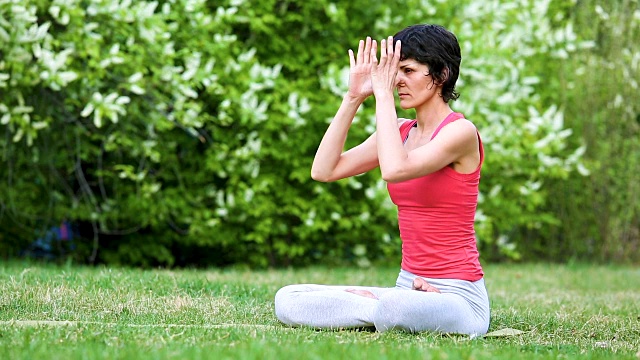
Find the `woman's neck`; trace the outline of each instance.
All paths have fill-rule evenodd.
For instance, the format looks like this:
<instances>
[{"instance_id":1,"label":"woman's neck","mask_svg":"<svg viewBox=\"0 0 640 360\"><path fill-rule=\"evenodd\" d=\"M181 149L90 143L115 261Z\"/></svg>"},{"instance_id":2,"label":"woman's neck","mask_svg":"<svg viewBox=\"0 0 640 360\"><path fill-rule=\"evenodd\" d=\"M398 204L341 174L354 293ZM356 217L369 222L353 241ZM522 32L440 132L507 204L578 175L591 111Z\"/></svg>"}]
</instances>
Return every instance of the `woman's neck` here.
<instances>
[{"instance_id":1,"label":"woman's neck","mask_svg":"<svg viewBox=\"0 0 640 360\"><path fill-rule=\"evenodd\" d=\"M435 104L427 104L430 106L424 106L420 108L416 108L416 118L419 132L433 132L438 125L452 112L453 112L448 103L446 103L439 98Z\"/></svg>"}]
</instances>

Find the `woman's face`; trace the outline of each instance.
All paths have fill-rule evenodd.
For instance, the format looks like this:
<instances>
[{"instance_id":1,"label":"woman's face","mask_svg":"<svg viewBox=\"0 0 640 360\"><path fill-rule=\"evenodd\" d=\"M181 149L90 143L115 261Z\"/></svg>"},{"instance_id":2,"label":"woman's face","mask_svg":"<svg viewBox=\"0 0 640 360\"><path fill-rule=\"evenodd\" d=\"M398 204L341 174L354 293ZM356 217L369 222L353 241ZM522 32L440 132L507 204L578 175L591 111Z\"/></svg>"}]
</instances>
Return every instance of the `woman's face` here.
<instances>
[{"instance_id":1,"label":"woman's face","mask_svg":"<svg viewBox=\"0 0 640 360\"><path fill-rule=\"evenodd\" d=\"M400 106L404 109L416 108L431 101L434 96L437 96L438 86L436 86L432 76L430 75L428 66L420 63L413 59L405 59L399 63L399 70L396 78L398 95L400 99Z\"/></svg>"}]
</instances>

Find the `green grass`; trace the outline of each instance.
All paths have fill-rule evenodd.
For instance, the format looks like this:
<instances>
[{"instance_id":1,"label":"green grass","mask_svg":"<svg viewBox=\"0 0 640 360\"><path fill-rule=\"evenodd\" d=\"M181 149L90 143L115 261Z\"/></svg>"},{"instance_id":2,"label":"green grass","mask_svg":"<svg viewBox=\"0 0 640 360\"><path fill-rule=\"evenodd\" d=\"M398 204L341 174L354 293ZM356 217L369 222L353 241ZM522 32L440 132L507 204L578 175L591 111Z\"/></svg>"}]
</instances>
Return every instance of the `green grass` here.
<instances>
[{"instance_id":1,"label":"green grass","mask_svg":"<svg viewBox=\"0 0 640 360\"><path fill-rule=\"evenodd\" d=\"M397 268L366 269L329 269L320 267L296 270L268 271L224 270L145 270L42 265L30 263L9 263L0 266L0 359L358 359L362 358L391 359L507 359L521 358L542 359L640 359L640 269L628 267L573 265L491 265L485 267L486 279L492 302L492 321L490 331L512 328L524 331L522 335L469 339L463 336L450 336L427 333L413 334L398 332L377 333L368 331L317 331L309 329L293 329L280 325L273 314L273 294L283 285L302 282L337 284L361 284L385 286L394 284Z\"/></svg>"}]
</instances>

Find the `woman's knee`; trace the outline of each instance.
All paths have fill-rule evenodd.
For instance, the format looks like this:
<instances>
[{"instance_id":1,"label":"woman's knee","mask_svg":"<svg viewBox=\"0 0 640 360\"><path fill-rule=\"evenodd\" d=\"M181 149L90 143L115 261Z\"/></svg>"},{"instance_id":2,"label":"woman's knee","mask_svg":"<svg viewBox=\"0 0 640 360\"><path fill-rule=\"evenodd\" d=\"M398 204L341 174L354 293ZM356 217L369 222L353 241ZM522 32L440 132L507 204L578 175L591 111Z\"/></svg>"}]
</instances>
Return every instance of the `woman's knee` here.
<instances>
[{"instance_id":1,"label":"woman's knee","mask_svg":"<svg viewBox=\"0 0 640 360\"><path fill-rule=\"evenodd\" d=\"M295 319L295 311L298 307L296 304L296 299L300 293L305 292L304 285L287 285L278 290L276 293L274 301L275 314L279 321L289 325L298 325L298 320Z\"/></svg>"},{"instance_id":2,"label":"woman's knee","mask_svg":"<svg viewBox=\"0 0 640 360\"><path fill-rule=\"evenodd\" d=\"M289 309L292 307L288 304L290 301L291 295L294 290L293 285L289 285L279 289L276 293L274 301L274 305L276 317L281 321L285 323L288 323L287 309Z\"/></svg>"},{"instance_id":3,"label":"woman's knee","mask_svg":"<svg viewBox=\"0 0 640 360\"><path fill-rule=\"evenodd\" d=\"M382 332L395 329L412 332L427 331L476 335L485 333L487 327L484 321L479 320L470 309L453 299L437 293L427 293L418 298L412 294L408 294L403 291L392 291L380 297L374 320L376 329Z\"/></svg>"}]
</instances>

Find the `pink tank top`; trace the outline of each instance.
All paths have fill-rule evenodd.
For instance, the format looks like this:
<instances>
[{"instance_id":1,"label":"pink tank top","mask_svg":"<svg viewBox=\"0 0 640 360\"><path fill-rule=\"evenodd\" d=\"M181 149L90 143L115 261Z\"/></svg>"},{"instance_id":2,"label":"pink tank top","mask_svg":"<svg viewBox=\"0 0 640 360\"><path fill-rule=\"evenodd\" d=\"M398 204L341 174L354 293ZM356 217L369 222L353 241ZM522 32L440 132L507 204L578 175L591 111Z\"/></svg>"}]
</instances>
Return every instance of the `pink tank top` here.
<instances>
[{"instance_id":1,"label":"pink tank top","mask_svg":"<svg viewBox=\"0 0 640 360\"><path fill-rule=\"evenodd\" d=\"M388 183L387 187L392 201L398 208L398 219L400 234L402 241L402 269L417 275L434 278L449 278L476 281L482 278L484 274L481 266L475 237L474 222L478 199L478 190L481 168L484 157L482 142L478 133L480 157L480 164L474 172L469 174L461 174L448 166L426 176L397 183ZM465 116L459 113L452 113L435 129L432 140L444 126ZM400 125L401 135L405 142L411 128L417 123L413 120Z\"/></svg>"}]
</instances>

